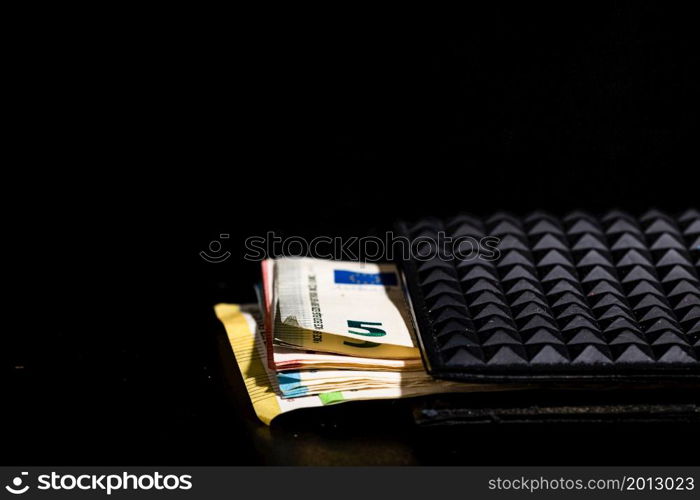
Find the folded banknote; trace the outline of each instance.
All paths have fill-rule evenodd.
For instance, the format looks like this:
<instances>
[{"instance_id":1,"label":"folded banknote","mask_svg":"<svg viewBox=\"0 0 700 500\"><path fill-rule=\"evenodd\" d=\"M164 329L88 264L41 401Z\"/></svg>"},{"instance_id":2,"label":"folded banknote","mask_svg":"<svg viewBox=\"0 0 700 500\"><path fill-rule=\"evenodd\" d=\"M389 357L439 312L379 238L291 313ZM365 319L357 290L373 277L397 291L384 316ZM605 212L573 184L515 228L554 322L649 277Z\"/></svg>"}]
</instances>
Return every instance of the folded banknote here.
<instances>
[{"instance_id":1,"label":"folded banknote","mask_svg":"<svg viewBox=\"0 0 700 500\"><path fill-rule=\"evenodd\" d=\"M393 264L372 264L305 258L282 258L263 262L263 287L266 302L270 304L267 318L273 344L290 349L298 349L368 358L418 360L420 356L408 306L398 271Z\"/></svg>"}]
</instances>

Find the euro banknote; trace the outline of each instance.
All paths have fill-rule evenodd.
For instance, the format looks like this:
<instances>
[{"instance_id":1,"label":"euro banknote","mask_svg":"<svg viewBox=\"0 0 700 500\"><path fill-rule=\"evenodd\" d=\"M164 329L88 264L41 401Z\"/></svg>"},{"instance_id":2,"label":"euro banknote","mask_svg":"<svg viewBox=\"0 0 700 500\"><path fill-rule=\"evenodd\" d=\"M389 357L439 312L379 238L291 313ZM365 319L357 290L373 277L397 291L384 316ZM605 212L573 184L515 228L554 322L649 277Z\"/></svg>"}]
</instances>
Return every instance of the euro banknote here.
<instances>
[{"instance_id":1,"label":"euro banknote","mask_svg":"<svg viewBox=\"0 0 700 500\"><path fill-rule=\"evenodd\" d=\"M289 371L331 369L341 369L389 371L423 371L423 365L421 359L385 359L361 357L292 349L273 345L272 350L273 367L278 371Z\"/></svg>"},{"instance_id":2,"label":"euro banknote","mask_svg":"<svg viewBox=\"0 0 700 500\"><path fill-rule=\"evenodd\" d=\"M419 360L420 355L416 342L411 316L397 268L392 264L374 264L303 258L281 258L263 263L264 293L270 296L271 305L268 317L274 344L291 349L299 349L367 358Z\"/></svg>"},{"instance_id":3,"label":"euro banknote","mask_svg":"<svg viewBox=\"0 0 700 500\"><path fill-rule=\"evenodd\" d=\"M307 370L278 373L278 381L283 397L295 397L307 395L321 394L325 392L342 390L343 391L374 389L424 390L431 392L440 391L447 392L464 388L462 383L436 380L423 371L415 372L399 372L355 370Z\"/></svg>"},{"instance_id":4,"label":"euro banknote","mask_svg":"<svg viewBox=\"0 0 700 500\"><path fill-rule=\"evenodd\" d=\"M367 357L363 355L347 355L303 349L298 347L285 347L274 341L273 335L269 335L268 350L269 363L278 371L292 371L308 369L345 369L403 371L423 371L423 365L420 357L401 359L388 359ZM263 282L258 292L260 306L264 313L265 330L270 333L273 328L272 322L273 292L272 286L274 270L274 260L263 261ZM364 354L364 349L359 354Z\"/></svg>"}]
</instances>

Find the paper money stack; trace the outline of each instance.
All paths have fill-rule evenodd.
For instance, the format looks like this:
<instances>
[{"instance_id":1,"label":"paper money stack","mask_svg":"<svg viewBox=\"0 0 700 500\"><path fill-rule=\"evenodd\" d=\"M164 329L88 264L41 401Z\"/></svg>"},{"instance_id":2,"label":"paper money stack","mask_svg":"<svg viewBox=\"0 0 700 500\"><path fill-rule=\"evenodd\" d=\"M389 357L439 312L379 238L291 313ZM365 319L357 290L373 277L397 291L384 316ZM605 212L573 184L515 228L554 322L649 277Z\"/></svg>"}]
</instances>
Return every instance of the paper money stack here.
<instances>
[{"instance_id":1,"label":"paper money stack","mask_svg":"<svg viewBox=\"0 0 700 500\"><path fill-rule=\"evenodd\" d=\"M486 386L434 380L424 371L408 305L397 268L391 264L373 264L302 258L282 258L263 262L259 310L264 319L257 319L252 307L221 304L216 307L217 314L225 326L239 366L257 413L267 423L278 414L297 408L319 406L355 400L396 398L443 392L497 390L499 386Z\"/></svg>"}]
</instances>

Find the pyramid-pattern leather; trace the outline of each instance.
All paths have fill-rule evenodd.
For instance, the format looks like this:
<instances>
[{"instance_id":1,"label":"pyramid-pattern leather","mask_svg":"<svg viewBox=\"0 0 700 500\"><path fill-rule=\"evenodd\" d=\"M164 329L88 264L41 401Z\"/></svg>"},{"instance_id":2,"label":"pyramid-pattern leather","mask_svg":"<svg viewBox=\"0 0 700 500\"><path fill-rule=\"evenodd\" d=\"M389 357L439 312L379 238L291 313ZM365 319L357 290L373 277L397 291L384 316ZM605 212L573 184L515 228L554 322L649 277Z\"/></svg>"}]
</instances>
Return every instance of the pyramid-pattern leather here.
<instances>
[{"instance_id":1,"label":"pyramid-pattern leather","mask_svg":"<svg viewBox=\"0 0 700 500\"><path fill-rule=\"evenodd\" d=\"M414 242L421 241L424 255L432 248L432 258L412 257L402 263L428 370L437 377L456 379L536 379L687 377L700 376L700 213L692 209L675 216L652 210L636 217L618 210L597 216L577 211L560 218L539 211L520 218L503 212L484 217L461 215L446 219L428 218L410 223L399 222L399 231ZM486 237L498 237L499 258L460 258L449 245L440 245L438 234L454 238L469 237L471 242Z\"/></svg>"}]
</instances>

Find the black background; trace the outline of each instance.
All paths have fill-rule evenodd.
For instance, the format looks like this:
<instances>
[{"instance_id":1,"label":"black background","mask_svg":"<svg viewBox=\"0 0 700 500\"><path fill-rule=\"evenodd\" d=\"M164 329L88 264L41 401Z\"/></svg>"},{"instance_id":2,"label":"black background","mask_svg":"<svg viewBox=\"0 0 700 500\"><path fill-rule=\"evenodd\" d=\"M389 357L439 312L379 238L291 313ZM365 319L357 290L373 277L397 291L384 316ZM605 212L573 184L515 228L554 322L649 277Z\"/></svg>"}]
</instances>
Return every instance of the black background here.
<instances>
[{"instance_id":1,"label":"black background","mask_svg":"<svg viewBox=\"0 0 700 500\"><path fill-rule=\"evenodd\" d=\"M29 87L31 109L20 130L31 136L27 161L55 166L29 184L36 197L24 202L24 211L40 213L24 230L41 235L38 257L22 271L41 269L40 278L24 279L21 326L10 329L11 348L5 368L9 378L2 460L8 464L243 464L275 461L270 454L288 457L277 461L324 463L283 451L298 446L297 435L277 432L277 452L261 451L255 444L261 433L224 384L213 340L217 329L210 306L218 300L253 301L258 264L242 261L242 240L272 230L282 235L361 235L386 230L397 217L543 209L559 214L579 207L593 212L618 207L637 213L653 206L673 212L697 204L697 25L690 13L657 4L611 2L598 6L524 5L434 13L317 10L172 17L164 13L115 30L97 45L99 25L86 34L61 33L60 44L40 43L24 62L42 73ZM530 457L521 452L529 439L511 431L485 431L421 436L419 459L405 459L406 452L353 449L348 460L357 463L647 463L681 463L682 437L669 428L628 429L616 427L586 432L575 452L559 454L558 442L581 435L582 429L539 429L540 443ZM222 264L207 264L197 255L223 232L232 235L224 244L233 256ZM340 429L328 439L340 448L356 438ZM482 455L452 453L477 439Z\"/></svg>"}]
</instances>

